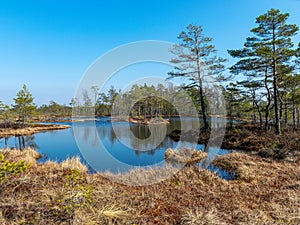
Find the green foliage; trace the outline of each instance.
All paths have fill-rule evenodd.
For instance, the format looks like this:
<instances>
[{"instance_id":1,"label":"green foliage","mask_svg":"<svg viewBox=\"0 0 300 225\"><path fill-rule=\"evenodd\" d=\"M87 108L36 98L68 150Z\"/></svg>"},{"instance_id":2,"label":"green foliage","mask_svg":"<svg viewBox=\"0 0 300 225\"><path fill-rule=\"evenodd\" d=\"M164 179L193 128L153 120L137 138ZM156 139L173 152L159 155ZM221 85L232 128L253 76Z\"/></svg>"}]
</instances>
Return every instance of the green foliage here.
<instances>
[{"instance_id":1,"label":"green foliage","mask_svg":"<svg viewBox=\"0 0 300 225\"><path fill-rule=\"evenodd\" d=\"M270 148L275 149L279 147L279 144L277 142L273 142L270 144Z\"/></svg>"},{"instance_id":2,"label":"green foliage","mask_svg":"<svg viewBox=\"0 0 300 225\"><path fill-rule=\"evenodd\" d=\"M4 121L5 129L6 127L8 122L11 116L10 109L10 107L9 106L5 104L0 100L0 122Z\"/></svg>"},{"instance_id":3,"label":"green foliage","mask_svg":"<svg viewBox=\"0 0 300 225\"><path fill-rule=\"evenodd\" d=\"M235 133L240 133L242 131L240 129L236 128L234 128L233 131Z\"/></svg>"},{"instance_id":4,"label":"green foliage","mask_svg":"<svg viewBox=\"0 0 300 225\"><path fill-rule=\"evenodd\" d=\"M23 122L23 127L26 117L30 117L36 109L36 105L33 102L34 99L32 95L25 84L24 84L22 88L17 94L16 98L14 98L15 105L14 103L13 108L13 110L17 112L19 116L19 121L22 120Z\"/></svg>"},{"instance_id":5,"label":"green foliage","mask_svg":"<svg viewBox=\"0 0 300 225\"><path fill-rule=\"evenodd\" d=\"M241 75L246 76L247 80L240 82L246 95L252 100L252 106L255 119L255 109L259 114L262 123L262 110L265 114L265 129L268 130L268 122L269 120L271 105L274 105L274 113L276 129L276 133L280 134L280 121L281 119L279 114L280 106L284 100L282 96L287 96L285 92L289 86L283 77L294 72L296 67L292 64L292 59L299 56L300 49L295 49L291 38L296 35L296 34L299 29L296 24L288 24L287 21L289 17L289 13L282 13L278 10L274 9L270 9L270 10L256 18L257 27L250 29L254 36L247 38L243 48L238 50L228 50L229 54L235 58L239 58L238 62L229 69L234 75ZM264 99L267 101L264 105Z\"/></svg>"},{"instance_id":6,"label":"green foliage","mask_svg":"<svg viewBox=\"0 0 300 225\"><path fill-rule=\"evenodd\" d=\"M72 110L71 106L74 107L75 107L77 103L76 102L73 98L70 104L72 106L61 105L54 101L50 101L48 105L44 104L37 109L38 112L43 115L58 116L71 116L72 112Z\"/></svg>"},{"instance_id":7,"label":"green foliage","mask_svg":"<svg viewBox=\"0 0 300 225\"><path fill-rule=\"evenodd\" d=\"M147 85L146 83L143 85L133 85L130 90L124 93L118 93L114 100L115 104L114 112L118 115L125 116L129 113L132 118L144 119L148 118L159 117L163 115L178 115L178 114L172 103L165 99L170 99L172 102L172 99L176 98L177 103L183 108L179 109L184 112L185 110L187 115L190 109L186 106L192 104L188 103L188 105L182 90L178 87L175 87L171 85L168 87L163 86L165 85L159 84L157 86L151 85ZM111 103L107 100L110 98L103 93L101 93L101 102L96 109L97 113L101 114L110 113L111 108L110 105ZM179 104L178 101L182 102L182 104Z\"/></svg>"},{"instance_id":8,"label":"green foliage","mask_svg":"<svg viewBox=\"0 0 300 225\"><path fill-rule=\"evenodd\" d=\"M230 82L223 91L223 94L225 98L226 102L227 113L229 117L237 116L241 117L246 110L248 101L247 100L240 92L240 90L237 85L237 84Z\"/></svg>"},{"instance_id":9,"label":"green foliage","mask_svg":"<svg viewBox=\"0 0 300 225\"><path fill-rule=\"evenodd\" d=\"M87 205L92 203L93 188L89 186L84 184L82 175L81 174L78 170L72 169L71 169L69 173L66 177L67 181L66 185L65 183L64 191L61 197L59 198L58 203L60 203L61 207L66 213L71 215L71 216L72 221L75 217L75 210L81 208L86 207Z\"/></svg>"},{"instance_id":10,"label":"green foliage","mask_svg":"<svg viewBox=\"0 0 300 225\"><path fill-rule=\"evenodd\" d=\"M180 43L174 46L174 48L170 51L177 57L171 60L172 63L177 64L173 71L169 72L169 78L175 78L179 77L186 78L189 83L183 86L185 89L189 89L193 87L197 87L198 91L197 98L200 102L203 121L205 129L209 129L208 116L208 111L205 88L208 87L208 83L212 81L212 76L215 80L224 81L225 79L221 73L224 69L223 63L227 60L222 58L218 58L216 55L216 50L214 45L212 45L212 38L207 37L203 34L203 30L202 26L199 26L190 24L186 29L186 31L182 31L179 36Z\"/></svg>"},{"instance_id":11,"label":"green foliage","mask_svg":"<svg viewBox=\"0 0 300 225\"><path fill-rule=\"evenodd\" d=\"M184 183L178 180L177 183L178 188L179 187L183 187L184 185Z\"/></svg>"},{"instance_id":12,"label":"green foliage","mask_svg":"<svg viewBox=\"0 0 300 225\"><path fill-rule=\"evenodd\" d=\"M21 161L16 163L11 163L7 160L5 160L5 158L3 154L0 154L0 184L7 179L8 176L12 174L18 174L23 172L28 168L32 165L26 165L25 161Z\"/></svg>"}]
</instances>

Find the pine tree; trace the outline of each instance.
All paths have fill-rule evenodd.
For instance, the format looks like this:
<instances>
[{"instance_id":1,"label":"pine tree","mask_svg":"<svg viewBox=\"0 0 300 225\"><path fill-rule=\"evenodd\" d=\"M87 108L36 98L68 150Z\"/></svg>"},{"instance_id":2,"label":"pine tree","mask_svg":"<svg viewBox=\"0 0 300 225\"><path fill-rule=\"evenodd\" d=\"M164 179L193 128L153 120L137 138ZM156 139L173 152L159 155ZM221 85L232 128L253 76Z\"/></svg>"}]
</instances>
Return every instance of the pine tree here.
<instances>
[{"instance_id":1,"label":"pine tree","mask_svg":"<svg viewBox=\"0 0 300 225\"><path fill-rule=\"evenodd\" d=\"M15 104L11 106L13 106L13 110L17 112L18 113L18 117L19 125L20 127L20 123L22 120L22 127L24 127L25 120L32 115L35 110L36 110L36 106L33 101L34 101L34 99L32 95L25 84L24 84L22 88L17 94L16 98L14 98L14 100Z\"/></svg>"},{"instance_id":2,"label":"pine tree","mask_svg":"<svg viewBox=\"0 0 300 225\"><path fill-rule=\"evenodd\" d=\"M271 9L266 13L256 18L257 27L252 29L251 31L255 36L251 38L248 38L245 44L245 48L241 50L229 50L229 53L234 57L243 58L234 66L245 71L262 72L265 70L265 76L264 80L266 89L268 92L268 108L266 111L266 127L267 129L268 113L270 106L271 95L269 85L269 79L271 79L272 83L275 119L276 133L281 134L280 124L279 105L279 83L283 75L292 72L293 68L290 63L291 59L295 56L297 51L293 48L293 44L291 40L292 36L296 35L299 28L294 24L287 24L287 20L289 16L289 13L282 14L279 10Z\"/></svg>"},{"instance_id":3,"label":"pine tree","mask_svg":"<svg viewBox=\"0 0 300 225\"><path fill-rule=\"evenodd\" d=\"M199 92L199 100L201 107L202 116L205 129L209 129L208 117L207 112L207 106L205 96L205 87L204 82L208 82L207 81L204 76L215 76L215 78L221 78L221 72L224 68L223 64L221 64L227 60L221 58L217 58L216 54L216 50L214 45L212 45L212 38L207 37L203 35L203 30L201 26L194 25L190 24L186 29L188 30L181 32L178 38L181 42L180 44L174 46L174 49L172 49L172 53L178 57L174 59L173 58L172 63L176 64L175 70L169 73L169 78L182 77L187 78L190 82L183 88L189 89L193 87L197 87Z\"/></svg>"},{"instance_id":4,"label":"pine tree","mask_svg":"<svg viewBox=\"0 0 300 225\"><path fill-rule=\"evenodd\" d=\"M295 35L299 29L295 24L286 24L289 15L288 13L282 14L279 10L271 9L267 13L260 16L256 19L257 27L250 30L259 38L257 43L261 45L261 50L262 48L265 56L266 52L271 65L272 70L273 86L273 92L275 116L276 133L279 134L281 133L280 127L279 108L279 102L278 91L279 85L278 83L280 78L283 74L278 67L283 66L290 67L286 64L295 54L295 50L292 49L293 45L291 37Z\"/></svg>"},{"instance_id":5,"label":"pine tree","mask_svg":"<svg viewBox=\"0 0 300 225\"><path fill-rule=\"evenodd\" d=\"M8 123L8 122L10 115L10 108L9 106L5 104L0 100L0 119L2 119L4 123L4 129L6 130Z\"/></svg>"}]
</instances>

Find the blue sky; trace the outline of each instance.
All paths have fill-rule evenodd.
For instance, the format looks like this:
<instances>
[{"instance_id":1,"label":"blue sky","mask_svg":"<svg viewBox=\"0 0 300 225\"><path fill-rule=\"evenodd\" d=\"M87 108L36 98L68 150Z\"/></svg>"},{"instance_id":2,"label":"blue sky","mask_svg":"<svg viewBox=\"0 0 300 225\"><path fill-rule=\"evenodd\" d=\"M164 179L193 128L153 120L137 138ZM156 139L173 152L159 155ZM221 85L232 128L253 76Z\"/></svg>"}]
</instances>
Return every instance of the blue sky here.
<instances>
[{"instance_id":1,"label":"blue sky","mask_svg":"<svg viewBox=\"0 0 300 225\"><path fill-rule=\"evenodd\" d=\"M209 0L165 1L161 0L143 1L113 1L46 0L40 1L26 0L0 0L0 76L1 80L0 99L7 104L11 104L13 98L24 82L28 86L35 98L36 104L48 103L51 99L63 104L68 104L73 96L80 80L87 68L100 56L111 49L130 42L145 40L159 40L173 42L177 42L177 36L190 23L203 25L205 35L215 38L214 43L221 57L229 58L228 66L234 62L227 53L227 49L233 49L242 47L246 37L251 35L250 29L255 27L255 18L273 7L292 14L288 22L300 25L300 0ZM120 84L126 82L126 78L120 80ZM300 42L299 34L294 40Z\"/></svg>"}]
</instances>

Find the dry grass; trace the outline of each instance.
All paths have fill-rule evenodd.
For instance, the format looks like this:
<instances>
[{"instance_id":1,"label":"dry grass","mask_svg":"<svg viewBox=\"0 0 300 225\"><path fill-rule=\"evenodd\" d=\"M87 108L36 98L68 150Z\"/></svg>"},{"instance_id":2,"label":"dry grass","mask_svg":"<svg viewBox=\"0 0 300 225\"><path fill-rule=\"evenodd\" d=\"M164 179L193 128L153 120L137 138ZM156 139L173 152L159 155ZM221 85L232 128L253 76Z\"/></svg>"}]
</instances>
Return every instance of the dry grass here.
<instances>
[{"instance_id":1,"label":"dry grass","mask_svg":"<svg viewBox=\"0 0 300 225\"><path fill-rule=\"evenodd\" d=\"M64 169L70 169L68 170L75 169L79 171L79 172L84 173L88 172L88 167L81 162L79 157L77 155L76 157L68 158L64 161L61 163L61 167Z\"/></svg>"},{"instance_id":2,"label":"dry grass","mask_svg":"<svg viewBox=\"0 0 300 225\"><path fill-rule=\"evenodd\" d=\"M110 206L103 206L105 207L98 209L100 208L92 207L92 205L89 209L91 212L88 217L87 216L88 221L93 221L92 224L114 224L114 221L125 221L129 218L133 216L129 210L124 206L123 208L118 205L112 205ZM98 204L102 204L100 203L98 202Z\"/></svg>"},{"instance_id":3,"label":"dry grass","mask_svg":"<svg viewBox=\"0 0 300 225\"><path fill-rule=\"evenodd\" d=\"M261 157L270 158L281 160L300 161L300 129L294 130L290 127L282 129L282 135L276 135L275 129L272 129L268 132L261 130L257 124L246 123L244 124L236 124L230 127L227 127L224 136L222 132L216 131L211 132L211 131L203 129L198 130L178 131L178 133L171 134L170 137L178 141L179 139L193 142L197 141L202 144L208 144L209 141L211 145L217 144L215 145L217 146L221 145L222 148L227 149L234 149L247 152L258 152Z\"/></svg>"},{"instance_id":4,"label":"dry grass","mask_svg":"<svg viewBox=\"0 0 300 225\"><path fill-rule=\"evenodd\" d=\"M205 211L200 211L197 209L195 210L187 210L185 214L183 214L181 221L182 224L189 225L223 225L225 224L219 217L216 213L216 210L213 209L213 210L207 212Z\"/></svg>"},{"instance_id":5,"label":"dry grass","mask_svg":"<svg viewBox=\"0 0 300 225\"><path fill-rule=\"evenodd\" d=\"M177 173L180 168L171 166L169 165L164 165L166 166L156 167L150 167L140 168L138 167L129 171L125 173L118 173L116 174L108 172L103 173L102 175L107 178L114 182L115 182L131 186L142 186L149 185L164 181L165 180L172 175Z\"/></svg>"},{"instance_id":6,"label":"dry grass","mask_svg":"<svg viewBox=\"0 0 300 225\"><path fill-rule=\"evenodd\" d=\"M2 128L0 130L0 138L10 136L22 136L31 135L36 133L48 131L53 130L67 129L71 127L68 125L62 125L44 124L37 124L35 125L30 125L29 127L21 128L10 128L6 129Z\"/></svg>"},{"instance_id":7,"label":"dry grass","mask_svg":"<svg viewBox=\"0 0 300 225\"><path fill-rule=\"evenodd\" d=\"M0 149L0 153L3 154L4 154L5 157L10 159L13 162L17 162L22 160L29 164L35 164L37 159L38 159L42 157L43 156L34 149L28 147L24 149L20 151L20 150L13 149L15 150L7 149Z\"/></svg>"},{"instance_id":8,"label":"dry grass","mask_svg":"<svg viewBox=\"0 0 300 225\"><path fill-rule=\"evenodd\" d=\"M238 179L231 183L239 187L239 192L244 194L244 201L248 203L248 207L247 218L244 214L242 217L249 220L254 224L261 224L262 221L266 221L266 224L299 224L300 220L300 167L299 163L283 162L279 162L269 159L263 159L257 156L238 153L234 153L229 155L225 155L213 161L213 163L218 166L229 171L236 173Z\"/></svg>"},{"instance_id":9,"label":"dry grass","mask_svg":"<svg viewBox=\"0 0 300 225\"><path fill-rule=\"evenodd\" d=\"M165 153L165 160L168 162L173 163L171 162L184 163L192 163L199 162L206 158L207 157L207 153L188 148L180 148L179 150L175 150L170 148L168 148Z\"/></svg>"},{"instance_id":10,"label":"dry grass","mask_svg":"<svg viewBox=\"0 0 300 225\"><path fill-rule=\"evenodd\" d=\"M214 164L227 169L237 174L237 180L227 181L221 179L214 173L194 165L185 167L159 183L145 186L137 186L142 182L151 180L153 176L162 177L166 171L173 172L171 168L146 170L148 169L134 170L127 174L113 175L131 182L137 179L136 186L129 186L114 182L110 179L108 174L89 174L81 170L83 184L93 188L92 204L75 210L76 217L71 221L69 214L61 209L59 198L66 190L67 176L74 165L78 166L78 159L68 161L65 165L54 162L48 162L44 164L35 164L24 173L12 176L0 185L0 224L70 224L70 221L78 224L193 224L299 224L300 197L300 167L299 162L275 161L271 159L264 159L255 155L247 155L243 153L235 153L220 157L213 162ZM16 153L7 155L7 159L14 160L18 158Z\"/></svg>"}]
</instances>

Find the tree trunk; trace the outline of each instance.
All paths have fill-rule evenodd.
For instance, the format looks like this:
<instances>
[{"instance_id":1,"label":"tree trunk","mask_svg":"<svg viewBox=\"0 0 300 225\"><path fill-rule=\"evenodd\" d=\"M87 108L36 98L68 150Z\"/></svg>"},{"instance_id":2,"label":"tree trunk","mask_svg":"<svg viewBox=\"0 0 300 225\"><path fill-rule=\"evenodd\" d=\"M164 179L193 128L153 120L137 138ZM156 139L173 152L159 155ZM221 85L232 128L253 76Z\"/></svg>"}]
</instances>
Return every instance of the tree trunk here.
<instances>
[{"instance_id":1,"label":"tree trunk","mask_svg":"<svg viewBox=\"0 0 300 225\"><path fill-rule=\"evenodd\" d=\"M138 105L138 118L140 121L140 111L141 113L140 107L141 109L140 102Z\"/></svg>"},{"instance_id":2,"label":"tree trunk","mask_svg":"<svg viewBox=\"0 0 300 225\"><path fill-rule=\"evenodd\" d=\"M296 130L296 112L295 103L293 99L292 104L292 113L293 125L293 129Z\"/></svg>"},{"instance_id":3,"label":"tree trunk","mask_svg":"<svg viewBox=\"0 0 300 225\"><path fill-rule=\"evenodd\" d=\"M253 119L252 117L253 123L256 123L256 114L255 105L254 101L255 101L254 99L252 103L253 111Z\"/></svg>"},{"instance_id":4,"label":"tree trunk","mask_svg":"<svg viewBox=\"0 0 300 225\"><path fill-rule=\"evenodd\" d=\"M268 131L269 129L269 119L270 111L271 99L271 95L270 88L268 86L268 65L266 65L265 76L265 87L267 91L267 104L265 114L265 130Z\"/></svg>"},{"instance_id":5,"label":"tree trunk","mask_svg":"<svg viewBox=\"0 0 300 225\"><path fill-rule=\"evenodd\" d=\"M206 106L203 94L203 90L201 86L200 86L199 90L200 96L201 107L203 120L205 130L208 130L209 128L208 120L207 119Z\"/></svg>"},{"instance_id":6,"label":"tree trunk","mask_svg":"<svg viewBox=\"0 0 300 225\"><path fill-rule=\"evenodd\" d=\"M25 114L23 114L22 119L22 128L25 128Z\"/></svg>"},{"instance_id":7,"label":"tree trunk","mask_svg":"<svg viewBox=\"0 0 300 225\"><path fill-rule=\"evenodd\" d=\"M287 105L289 104L285 103L284 105L285 105L284 115L285 121L284 119L285 123L285 126L289 125L288 124L288 112Z\"/></svg>"},{"instance_id":8,"label":"tree trunk","mask_svg":"<svg viewBox=\"0 0 300 225\"><path fill-rule=\"evenodd\" d=\"M261 110L259 110L259 114L260 124L260 129L263 130L263 122Z\"/></svg>"},{"instance_id":9,"label":"tree trunk","mask_svg":"<svg viewBox=\"0 0 300 225\"><path fill-rule=\"evenodd\" d=\"M204 97L203 87L203 83L201 75L201 70L200 59L198 45L198 41L197 37L195 41L196 45L196 49L197 65L198 80L199 86L200 104L201 104L202 116L205 130L208 130L209 128L208 120L207 115L207 110Z\"/></svg>"},{"instance_id":10,"label":"tree trunk","mask_svg":"<svg viewBox=\"0 0 300 225\"><path fill-rule=\"evenodd\" d=\"M298 126L300 123L300 109L298 107L297 112L298 112L297 121Z\"/></svg>"},{"instance_id":11,"label":"tree trunk","mask_svg":"<svg viewBox=\"0 0 300 225\"><path fill-rule=\"evenodd\" d=\"M263 125L262 114L261 109L257 101L252 102L254 103L257 109L259 115L260 127L261 131L263 129Z\"/></svg>"},{"instance_id":12,"label":"tree trunk","mask_svg":"<svg viewBox=\"0 0 300 225\"><path fill-rule=\"evenodd\" d=\"M18 125L20 129L21 127L21 111L19 111L18 118Z\"/></svg>"},{"instance_id":13,"label":"tree trunk","mask_svg":"<svg viewBox=\"0 0 300 225\"><path fill-rule=\"evenodd\" d=\"M273 79L274 97L274 105L275 121L276 133L280 135L281 134L280 121L279 117L278 96L278 88L277 71L277 59L276 44L275 27L273 24L273 66Z\"/></svg>"},{"instance_id":14,"label":"tree trunk","mask_svg":"<svg viewBox=\"0 0 300 225\"><path fill-rule=\"evenodd\" d=\"M273 80L274 90L274 104L275 118L275 122L276 132L277 134L281 134L280 122L279 113L278 101L277 90L278 89L277 84L277 77L276 72L275 72Z\"/></svg>"},{"instance_id":15,"label":"tree trunk","mask_svg":"<svg viewBox=\"0 0 300 225\"><path fill-rule=\"evenodd\" d=\"M281 97L280 97L278 93L279 107L279 118L280 122L282 122L283 116L283 101Z\"/></svg>"}]
</instances>

